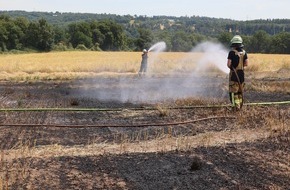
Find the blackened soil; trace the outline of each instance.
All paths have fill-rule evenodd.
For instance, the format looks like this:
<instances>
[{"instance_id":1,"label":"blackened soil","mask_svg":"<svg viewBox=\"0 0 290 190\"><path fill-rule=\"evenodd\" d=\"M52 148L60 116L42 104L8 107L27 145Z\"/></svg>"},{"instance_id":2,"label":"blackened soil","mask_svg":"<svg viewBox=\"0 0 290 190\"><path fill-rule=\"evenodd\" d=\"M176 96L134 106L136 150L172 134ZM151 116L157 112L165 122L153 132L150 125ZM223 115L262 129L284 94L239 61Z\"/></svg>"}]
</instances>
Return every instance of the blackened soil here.
<instances>
[{"instance_id":1,"label":"blackened soil","mask_svg":"<svg viewBox=\"0 0 290 190\"><path fill-rule=\"evenodd\" d=\"M90 87L96 80L67 82L11 83L6 82L1 84L0 108L96 108L109 110L88 112L82 111L0 111L1 160L0 175L0 189L168 189L289 189L290 183L290 136L289 132L290 120L290 105L250 106L245 106L241 112L235 112L229 107L183 109L182 106L192 106L201 104L229 104L226 90L222 90L219 84L223 79L206 81L211 84L212 91L207 96L186 98L184 105L173 100L150 102L137 101L133 102L103 99L99 96L93 97L94 93L103 89L107 89L117 97L118 88L123 86L114 85L115 79L103 79L101 84L98 88ZM108 154L91 156L57 156L41 158L37 157L24 157L10 158L8 153L24 146L30 148L55 144L72 148L92 143L122 143L123 136L133 137L139 134L147 134L138 136L138 141L148 141L155 138L159 135L186 136L236 130L237 129L266 129L272 132L271 136L251 142L231 143L220 146L199 146L186 151L176 151L153 153L140 153ZM252 90L245 91L246 102L281 101L290 101L290 95L284 92L272 93ZM238 117L234 119L224 118L171 126L167 125L157 127L153 124L163 124L193 120L210 116ZM84 127L87 125L127 125L132 127ZM142 128L133 127L142 124L150 124ZM67 125L67 127L58 128L51 125ZM167 109L168 106L179 106L175 109ZM157 83L159 81L151 78L149 82ZM23 124L28 126L13 126L13 124ZM71 129L72 125L83 126ZM131 138L132 143L137 139ZM268 81L264 81L266 86Z\"/></svg>"}]
</instances>

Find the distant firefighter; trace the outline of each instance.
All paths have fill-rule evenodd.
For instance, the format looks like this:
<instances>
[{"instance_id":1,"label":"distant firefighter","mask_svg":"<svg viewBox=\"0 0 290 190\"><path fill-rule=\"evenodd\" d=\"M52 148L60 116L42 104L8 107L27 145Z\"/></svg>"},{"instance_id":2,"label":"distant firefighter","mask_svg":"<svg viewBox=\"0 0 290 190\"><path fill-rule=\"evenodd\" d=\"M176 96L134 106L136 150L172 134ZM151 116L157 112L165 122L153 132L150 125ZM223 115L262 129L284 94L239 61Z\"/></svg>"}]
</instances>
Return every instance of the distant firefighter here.
<instances>
[{"instance_id":1,"label":"distant firefighter","mask_svg":"<svg viewBox=\"0 0 290 190\"><path fill-rule=\"evenodd\" d=\"M244 67L248 65L248 57L246 51L242 48L244 47L242 38L238 35L237 35L232 38L231 43L231 48L232 48L228 55L228 58L227 65L230 70L229 77L229 90L230 100L232 104L236 109L237 110L241 109L244 100L243 99L244 83L245 79L244 72Z\"/></svg>"},{"instance_id":2,"label":"distant firefighter","mask_svg":"<svg viewBox=\"0 0 290 190\"><path fill-rule=\"evenodd\" d=\"M141 64L140 71L139 69L138 75L140 76L146 73L147 72L148 58L148 51L145 49L143 49L142 59Z\"/></svg>"}]
</instances>

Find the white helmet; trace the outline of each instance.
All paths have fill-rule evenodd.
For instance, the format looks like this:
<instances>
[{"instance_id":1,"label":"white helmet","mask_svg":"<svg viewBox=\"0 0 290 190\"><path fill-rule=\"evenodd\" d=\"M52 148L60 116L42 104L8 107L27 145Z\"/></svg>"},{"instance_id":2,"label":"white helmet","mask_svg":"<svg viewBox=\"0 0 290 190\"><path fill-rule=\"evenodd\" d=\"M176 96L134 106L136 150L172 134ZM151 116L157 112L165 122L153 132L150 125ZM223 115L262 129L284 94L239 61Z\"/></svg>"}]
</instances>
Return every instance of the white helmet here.
<instances>
[{"instance_id":1,"label":"white helmet","mask_svg":"<svg viewBox=\"0 0 290 190\"><path fill-rule=\"evenodd\" d=\"M147 50L145 49L143 49L143 53L147 53Z\"/></svg>"},{"instance_id":2,"label":"white helmet","mask_svg":"<svg viewBox=\"0 0 290 190\"><path fill-rule=\"evenodd\" d=\"M231 42L232 44L236 43L234 44L239 44L237 43L242 44L243 42L243 41L241 37L242 36L236 35L232 38Z\"/></svg>"},{"instance_id":3,"label":"white helmet","mask_svg":"<svg viewBox=\"0 0 290 190\"><path fill-rule=\"evenodd\" d=\"M243 42L242 38L240 37L242 36L236 35L231 39L231 47L240 47L241 48L245 45L242 44Z\"/></svg>"}]
</instances>

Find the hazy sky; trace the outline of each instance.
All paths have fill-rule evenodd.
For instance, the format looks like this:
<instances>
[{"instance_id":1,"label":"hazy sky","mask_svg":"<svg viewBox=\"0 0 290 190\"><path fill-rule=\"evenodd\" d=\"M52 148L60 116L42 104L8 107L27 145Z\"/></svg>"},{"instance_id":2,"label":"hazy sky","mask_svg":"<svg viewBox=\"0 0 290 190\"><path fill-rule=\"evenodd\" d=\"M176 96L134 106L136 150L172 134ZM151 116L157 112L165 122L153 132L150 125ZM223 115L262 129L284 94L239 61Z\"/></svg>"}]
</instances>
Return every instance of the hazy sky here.
<instances>
[{"instance_id":1,"label":"hazy sky","mask_svg":"<svg viewBox=\"0 0 290 190\"><path fill-rule=\"evenodd\" d=\"M174 16L203 16L219 18L228 18L238 20L269 19L278 18L286 18L290 19L290 0L237 0L233 1L229 0L66 0L0 0L0 10L14 10L37 11L53 12L57 11L62 12L98 13L109 13L123 15L140 15L155 16L159 15Z\"/></svg>"}]
</instances>

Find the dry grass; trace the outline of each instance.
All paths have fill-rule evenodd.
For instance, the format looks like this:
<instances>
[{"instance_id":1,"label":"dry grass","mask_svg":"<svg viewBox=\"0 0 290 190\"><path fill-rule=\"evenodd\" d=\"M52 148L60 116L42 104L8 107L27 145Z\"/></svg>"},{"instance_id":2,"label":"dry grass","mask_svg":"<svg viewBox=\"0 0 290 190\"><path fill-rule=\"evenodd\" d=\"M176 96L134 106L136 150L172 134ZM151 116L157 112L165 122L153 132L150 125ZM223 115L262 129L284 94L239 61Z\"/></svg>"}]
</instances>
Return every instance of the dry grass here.
<instances>
[{"instance_id":1,"label":"dry grass","mask_svg":"<svg viewBox=\"0 0 290 190\"><path fill-rule=\"evenodd\" d=\"M271 83L269 82L266 86L265 83L264 83L257 81L252 81L251 83L247 84L246 88L249 89L262 92L275 93L290 93L290 81L286 80L288 81L272 81Z\"/></svg>"},{"instance_id":2,"label":"dry grass","mask_svg":"<svg viewBox=\"0 0 290 190\"><path fill-rule=\"evenodd\" d=\"M34 80L41 79L68 79L78 77L85 77L97 74L98 73L135 73L138 71L140 64L141 56L140 52L77 52L53 52L49 53L13 54L0 55L1 70L0 77L2 79ZM201 55L200 53L161 53L157 55L151 52L150 57L155 63L150 65L150 69L156 72L172 71L173 70L183 72L190 70L194 67ZM250 60L249 71L269 71L278 70L284 68L289 68L290 62L290 55L276 55L250 54Z\"/></svg>"},{"instance_id":3,"label":"dry grass","mask_svg":"<svg viewBox=\"0 0 290 190\"><path fill-rule=\"evenodd\" d=\"M141 58L141 52L107 52L73 51L71 52L59 52L41 53L19 54L4 54L0 55L0 63L1 69L0 76L0 80L32 81L43 80L62 80L80 78L99 76L99 75L106 76L110 75L113 76L121 74L136 74L139 70ZM149 56L149 70L155 73L167 73L173 71L183 73L193 70L200 59L201 59L202 53L187 53L165 52L160 54L150 53ZM272 71L277 71L290 68L290 55L283 55L249 54L250 64L247 71L259 72Z\"/></svg>"},{"instance_id":4,"label":"dry grass","mask_svg":"<svg viewBox=\"0 0 290 190\"><path fill-rule=\"evenodd\" d=\"M80 157L106 155L134 153L144 153L176 151L188 151L198 147L205 147L209 148L218 146L222 147L229 144L247 142L253 142L271 137L275 137L279 138L281 135L288 138L289 143L289 119L288 121L289 110L276 110L272 112L268 111L261 112L261 109L249 108L248 112L246 112L240 117L236 127L232 130L216 131L210 131L203 133L195 133L184 135L172 135L175 134L174 129L169 127L166 131L162 130L157 131L154 138L149 139L147 130L141 131L135 134L131 135L124 133L118 133L115 142L99 142L101 143L90 142L87 144L75 146L64 146L56 144L41 146L35 146L35 141L21 141L10 150L2 150L0 157L0 190L6 189L17 181L23 181L29 177L31 169L29 161L27 158L40 158L44 159L54 157L60 157L72 156ZM262 126L255 128L245 128L243 124L248 122L253 123L251 120L245 121L252 116L252 119L261 114L265 118ZM164 110L161 106L157 106L160 112ZM19 136L25 135L24 133Z\"/></svg>"},{"instance_id":5,"label":"dry grass","mask_svg":"<svg viewBox=\"0 0 290 190\"><path fill-rule=\"evenodd\" d=\"M266 71L278 71L281 69L290 69L290 55L268 54L250 54L249 57L250 64L249 65L248 70L253 71L261 72Z\"/></svg>"},{"instance_id":6,"label":"dry grass","mask_svg":"<svg viewBox=\"0 0 290 190\"><path fill-rule=\"evenodd\" d=\"M128 73L135 73L139 70L141 58L141 52L86 52L74 51L72 52L60 52L42 53L20 54L6 54L0 55L0 64L1 66L0 79L5 80L15 80L19 81L24 80L41 80L39 79L51 80L72 79L80 77L92 77L98 75L112 75ZM160 60L155 54L151 54L158 64L157 68L162 67L160 70L168 70L175 63L174 59L177 60L182 58L183 54L173 53L168 54L164 53L160 55ZM169 63L168 67L164 69L164 63ZM157 70L153 66L152 69Z\"/></svg>"},{"instance_id":7,"label":"dry grass","mask_svg":"<svg viewBox=\"0 0 290 190\"><path fill-rule=\"evenodd\" d=\"M116 154L131 153L154 152L166 152L175 150L178 151L187 151L193 148L203 146L210 147L223 145L231 143L250 142L270 136L270 131L263 129L256 130L248 129L238 129L234 131L209 132L191 136L181 135L174 137L169 134L160 132L154 139L141 141L137 140L126 134L119 134L123 135L121 143L96 143L80 146L75 146L69 147L56 144L29 148L26 146L20 147L7 151L7 161L11 159L17 159L30 157L43 158L50 157L73 156L86 156L95 155ZM25 175L25 168L19 168ZM26 163L18 163L22 165Z\"/></svg>"}]
</instances>

